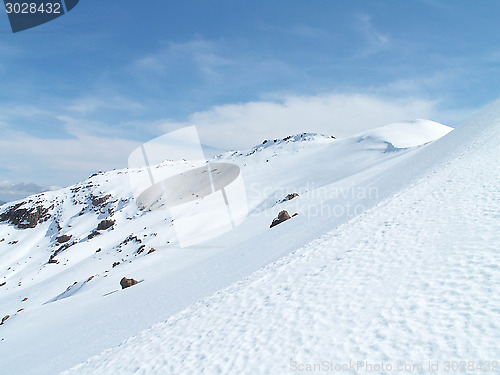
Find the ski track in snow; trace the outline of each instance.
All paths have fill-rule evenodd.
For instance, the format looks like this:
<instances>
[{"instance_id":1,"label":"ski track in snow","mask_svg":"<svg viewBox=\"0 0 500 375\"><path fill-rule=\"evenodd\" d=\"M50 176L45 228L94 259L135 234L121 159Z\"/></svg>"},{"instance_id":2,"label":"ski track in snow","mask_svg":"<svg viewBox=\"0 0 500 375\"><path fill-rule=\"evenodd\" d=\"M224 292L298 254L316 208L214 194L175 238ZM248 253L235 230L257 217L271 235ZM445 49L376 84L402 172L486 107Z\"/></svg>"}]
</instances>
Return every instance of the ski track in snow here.
<instances>
[{"instance_id":1,"label":"ski track in snow","mask_svg":"<svg viewBox=\"0 0 500 375\"><path fill-rule=\"evenodd\" d=\"M290 362L305 363L364 361L389 364L423 363L425 373L428 360L439 361L442 367L445 361L498 361L500 357L500 257L498 153L499 133L495 131L472 145L459 157L430 171L424 178L339 228L220 292L195 304L182 312L73 368L64 374L292 374Z\"/></svg>"}]
</instances>

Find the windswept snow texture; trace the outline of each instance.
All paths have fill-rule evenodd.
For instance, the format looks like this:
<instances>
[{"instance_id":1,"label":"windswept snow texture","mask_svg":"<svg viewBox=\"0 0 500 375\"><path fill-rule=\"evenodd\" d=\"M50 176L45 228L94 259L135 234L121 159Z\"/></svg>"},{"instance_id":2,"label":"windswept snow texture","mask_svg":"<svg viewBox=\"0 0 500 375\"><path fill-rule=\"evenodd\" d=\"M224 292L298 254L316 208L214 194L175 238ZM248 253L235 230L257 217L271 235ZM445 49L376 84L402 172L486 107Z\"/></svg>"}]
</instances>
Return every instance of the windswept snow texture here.
<instances>
[{"instance_id":1,"label":"windswept snow texture","mask_svg":"<svg viewBox=\"0 0 500 375\"><path fill-rule=\"evenodd\" d=\"M369 220L361 231L339 227L362 214L411 185L432 184L432 175L441 176L447 162L456 164L461 152L469 156L468 148L483 142L482 133L472 125L454 132L433 144L422 146L452 130L427 120L380 129L343 139L306 133L266 142L248 151L234 151L215 158L215 162L233 163L240 166L246 188L250 214L236 229L197 247L179 248L169 211L141 211L132 197L128 183L130 176L147 176L146 170L125 170L100 173L72 187L41 194L2 206L0 212L0 316L12 316L0 328L0 366L2 374L52 374L69 368L162 321L168 321L160 326L176 332L191 319L192 326L177 336L161 337L166 346L148 346L151 351L139 358L127 344L115 352L126 351L129 357L117 371L106 359L94 361L80 370L98 373L105 367L112 373L139 371L145 363L145 370L173 373L230 372L250 373L258 365L263 371L279 365L278 373L289 371L287 361L300 351L297 346L283 362L271 364L264 358L277 355L289 345L298 346L297 341L287 336L314 335L315 330L303 327L317 316L313 304L348 316L372 310L339 299L358 283L360 293L371 286L372 268L364 270L363 263L345 263L334 272L310 274L306 264L303 270L290 271L290 298L300 298L304 301L293 306L295 314L276 299L265 281L288 262L311 261L317 257L304 255L310 250L336 255L335 260L318 258L326 267L363 252L361 238L366 238L366 248L375 249L366 258L382 271L391 266L391 247L386 247L388 264L378 259L377 250L380 226ZM259 322L251 318L265 312L266 305L282 311L282 318L271 331L266 328L273 321ZM325 275L336 278L343 289L330 285L337 302L321 295ZM316 323L328 327L322 335L337 337L335 332L349 324L320 318ZM222 358L216 349L209 349L212 338L221 339L221 347L236 340L243 340ZM299 215L271 229L269 225L279 212L284 209ZM144 281L122 291L119 282L123 276ZM311 348L315 341L302 338L302 345L312 356L327 348ZM184 162L166 161L155 168L184 169ZM404 279L397 269L389 275L376 275L377 280L392 276L401 281L401 291L405 290ZM399 249L414 255L411 248L419 245L410 241ZM250 286L262 282L261 291L251 296ZM243 304L240 311L237 306L228 307L227 297ZM422 209L416 219L427 221L431 215ZM342 241L353 241L353 249L342 251ZM222 322L237 330L226 337ZM293 281L302 277L310 278L315 286ZM205 325L217 328L205 337L203 329ZM332 248L324 244L338 237L340 242ZM284 196L295 192L300 196L283 202ZM193 339L191 350L187 350L184 337ZM213 297L209 297L234 283L241 283ZM447 203L436 207L437 211L449 209ZM400 126L412 128L406 132L397 132ZM283 343L277 342L274 335L283 336ZM378 302L381 297L375 294L369 297ZM189 370L181 358L191 361ZM479 214L474 204L470 215ZM363 269L366 275L355 273L355 269ZM313 287L319 291L304 296ZM495 177L496 169L491 168L490 177ZM198 301L207 298L208 307ZM448 241L446 230L441 244ZM496 277L495 269L490 269L491 277ZM390 228L399 229L395 220ZM478 270L485 265L478 259ZM251 350L265 350L257 355ZM420 251L429 251L423 244ZM316 295L318 300L307 302ZM361 297L351 296L355 302Z\"/></svg>"},{"instance_id":2,"label":"windswept snow texture","mask_svg":"<svg viewBox=\"0 0 500 375\"><path fill-rule=\"evenodd\" d=\"M69 374L159 373L170 374L280 374L299 369L299 365L330 363L345 364L360 361L388 366L423 365L421 372L428 372L428 361L438 361L442 374L448 361L498 361L500 357L500 274L499 177L500 112L497 104L473 121L418 153L401 166L397 166L390 172L397 175L399 168L413 168L416 172L431 157L437 165L426 169L421 178L361 215L290 254L146 331L72 369ZM360 366L358 373L371 372Z\"/></svg>"}]
</instances>

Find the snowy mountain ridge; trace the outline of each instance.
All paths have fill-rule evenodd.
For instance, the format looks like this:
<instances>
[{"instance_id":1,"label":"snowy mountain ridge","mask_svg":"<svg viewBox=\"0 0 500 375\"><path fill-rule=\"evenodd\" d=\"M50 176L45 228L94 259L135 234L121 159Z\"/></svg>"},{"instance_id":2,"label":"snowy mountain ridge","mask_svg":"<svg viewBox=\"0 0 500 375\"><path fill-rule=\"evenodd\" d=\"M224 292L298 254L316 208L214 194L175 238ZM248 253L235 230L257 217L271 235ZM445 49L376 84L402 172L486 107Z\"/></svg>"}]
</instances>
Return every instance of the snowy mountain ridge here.
<instances>
[{"instance_id":1,"label":"snowy mountain ridge","mask_svg":"<svg viewBox=\"0 0 500 375\"><path fill-rule=\"evenodd\" d=\"M64 374L162 373L177 374L215 373L268 374L327 372L343 372L355 374L410 372L430 374L452 372L472 373L498 365L500 330L500 233L498 229L500 206L499 184L500 102L497 102L452 133L386 170L378 181L381 190L384 181L407 179L406 171L417 178L372 208L287 255L146 330L68 370ZM289 222L291 229L297 230L302 223Z\"/></svg>"},{"instance_id":2,"label":"snowy mountain ridge","mask_svg":"<svg viewBox=\"0 0 500 375\"><path fill-rule=\"evenodd\" d=\"M108 268L116 262L130 261L128 257L144 256L145 254L134 252L131 248L147 246L147 250L174 242L176 238L167 212L149 214L138 209L128 188L128 174L136 172L125 169L97 173L86 180L64 189L37 194L21 201L7 204L0 212L0 223L11 224L11 228L30 230L35 228L43 234L43 240L35 246L44 249L24 262L27 268L29 263L38 262L37 267L30 272L53 274L43 269L56 267L55 264L68 264L70 258L64 258L64 253L76 252L85 253L87 257L96 257L95 252L104 247L103 238L109 236L114 245L103 250L123 254L115 254L112 263L103 268ZM365 132L357 136L337 141L333 137L310 133L305 133L286 137L280 140L266 141L246 152L230 152L214 158L240 164L245 160L241 166L244 171L252 168L248 163L261 164L264 158L272 163L274 158L293 153L317 152L320 148L345 143L350 140L369 144L369 150L376 145L378 149L383 149L387 143L392 146L407 134L407 139L418 137L421 145L449 132L452 128L426 120L392 125ZM13 246L12 253L16 252L16 247L24 247L21 233L9 231L5 226L1 241ZM24 258L6 257L12 261L6 265L10 272L3 276L4 281L11 279L16 271L15 263L20 263L19 271ZM166 161L157 166L161 168L177 168L186 165L189 161ZM158 230L158 222L167 223L171 230ZM20 278L7 286L5 291L22 282ZM114 235L119 227L127 228L126 232L119 231L121 235ZM261 153L254 161L249 157L256 153ZM128 229L136 222L139 229ZM415 140L405 143L415 146ZM148 220L148 216L154 216L154 221ZM81 260L83 255L79 255L77 259ZM155 230L141 229L150 227Z\"/></svg>"},{"instance_id":3,"label":"snowy mountain ridge","mask_svg":"<svg viewBox=\"0 0 500 375\"><path fill-rule=\"evenodd\" d=\"M179 249L169 210L140 211L130 193L129 173L145 173L140 170L119 170L97 174L71 187L39 194L2 206L0 210L0 295L1 315L11 315L0 331L5 341L1 343L16 358L20 359L29 352L34 358L23 366L25 373L36 372L39 365L62 370L148 327L162 318L157 315L160 310L165 314L172 314L287 254L375 205L393 190L376 187L376 181L387 172L424 148L420 147L404 148L400 146L428 144L446 134L451 128L428 121L421 121L380 128L352 137L341 139L306 133L264 143L244 152L230 152L213 159L239 165L245 182L250 214L242 225L200 248ZM79 338L79 355L71 347L61 352L50 346L35 354L31 353L25 341L28 333L23 327L29 322L33 328L28 334L42 342L49 339L63 347L67 335ZM300 214L288 223L269 229L272 219L283 209ZM122 276L132 277L145 281L123 293L117 291ZM91 325L81 323L85 315L98 311L103 316ZM189 161L167 161L154 168L178 168ZM96 345L92 335L103 330L113 331ZM114 317L121 310L126 326L121 325ZM298 191L300 195L292 200L284 200L285 196ZM16 368L13 363L8 364L0 361L4 368ZM134 313L138 308L143 318L138 321ZM119 306L128 306L132 311L124 311ZM57 332L63 325L65 334ZM138 306L149 305L146 311ZM405 131L396 131L402 127L408 127Z\"/></svg>"}]
</instances>

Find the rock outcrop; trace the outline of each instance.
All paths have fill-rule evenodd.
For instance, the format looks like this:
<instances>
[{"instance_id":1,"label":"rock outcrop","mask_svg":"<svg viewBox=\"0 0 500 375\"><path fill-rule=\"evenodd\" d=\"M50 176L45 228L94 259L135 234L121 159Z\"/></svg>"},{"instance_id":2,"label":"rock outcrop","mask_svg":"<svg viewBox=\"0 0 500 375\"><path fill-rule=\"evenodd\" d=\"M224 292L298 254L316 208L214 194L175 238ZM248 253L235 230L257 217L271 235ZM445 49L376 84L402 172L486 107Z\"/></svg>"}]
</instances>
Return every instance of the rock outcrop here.
<instances>
[{"instance_id":1,"label":"rock outcrop","mask_svg":"<svg viewBox=\"0 0 500 375\"><path fill-rule=\"evenodd\" d=\"M29 208L21 208L26 202L22 202L11 207L0 215L0 222L8 222L14 225L20 229L34 228L40 223L48 220L50 216L49 209L45 208L42 205Z\"/></svg>"},{"instance_id":2,"label":"rock outcrop","mask_svg":"<svg viewBox=\"0 0 500 375\"><path fill-rule=\"evenodd\" d=\"M124 289L137 284L138 283L135 279L131 278L129 278L123 277L120 282L122 289Z\"/></svg>"},{"instance_id":3,"label":"rock outcrop","mask_svg":"<svg viewBox=\"0 0 500 375\"><path fill-rule=\"evenodd\" d=\"M279 212L278 217L274 219L270 226L270 228L271 228L291 218L291 217L286 210L281 210L283 211Z\"/></svg>"},{"instance_id":4,"label":"rock outcrop","mask_svg":"<svg viewBox=\"0 0 500 375\"><path fill-rule=\"evenodd\" d=\"M61 243L65 243L69 241L72 237L72 235L63 235L56 238L56 240L57 242L63 244Z\"/></svg>"},{"instance_id":5,"label":"rock outcrop","mask_svg":"<svg viewBox=\"0 0 500 375\"><path fill-rule=\"evenodd\" d=\"M98 224L97 229L99 231L106 230L110 228L115 224L115 220L107 219L105 220L103 220Z\"/></svg>"}]
</instances>

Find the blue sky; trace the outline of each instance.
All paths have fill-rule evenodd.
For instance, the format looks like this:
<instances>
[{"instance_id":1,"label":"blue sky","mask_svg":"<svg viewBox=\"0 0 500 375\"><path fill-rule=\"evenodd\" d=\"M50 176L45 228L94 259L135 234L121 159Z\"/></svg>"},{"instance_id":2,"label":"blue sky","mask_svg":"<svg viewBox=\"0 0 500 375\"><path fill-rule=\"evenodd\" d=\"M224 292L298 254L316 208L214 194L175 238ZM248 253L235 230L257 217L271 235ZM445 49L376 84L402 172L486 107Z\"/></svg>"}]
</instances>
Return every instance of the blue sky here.
<instances>
[{"instance_id":1,"label":"blue sky","mask_svg":"<svg viewBox=\"0 0 500 375\"><path fill-rule=\"evenodd\" d=\"M176 1L164 0L134 1L81 0L78 6L64 16L34 29L12 35L6 13L0 19L0 200L10 200L35 191L34 184L44 187L69 185L84 179L94 171L125 167L129 153L141 143L185 125L197 124L203 143L218 149L248 148L266 138L280 137L303 131L316 131L339 136L345 136L394 121L428 118L455 127L480 108L499 97L500 77L500 1L319 1Z\"/></svg>"}]
</instances>

